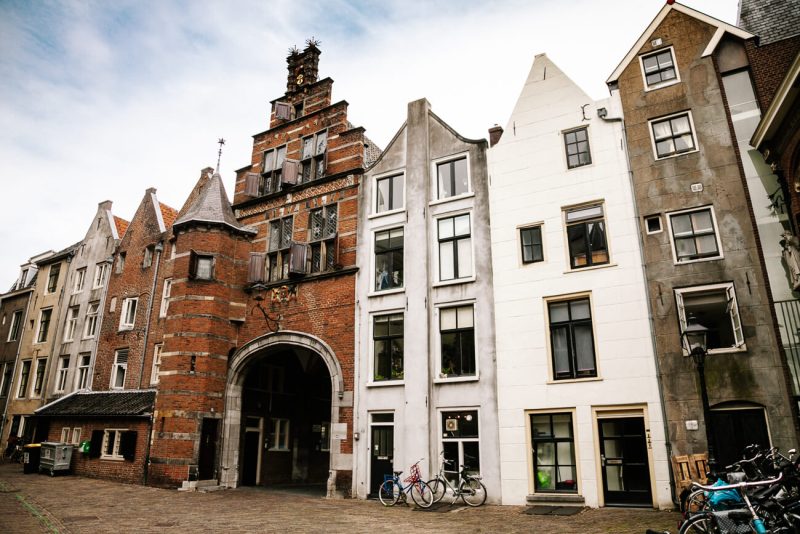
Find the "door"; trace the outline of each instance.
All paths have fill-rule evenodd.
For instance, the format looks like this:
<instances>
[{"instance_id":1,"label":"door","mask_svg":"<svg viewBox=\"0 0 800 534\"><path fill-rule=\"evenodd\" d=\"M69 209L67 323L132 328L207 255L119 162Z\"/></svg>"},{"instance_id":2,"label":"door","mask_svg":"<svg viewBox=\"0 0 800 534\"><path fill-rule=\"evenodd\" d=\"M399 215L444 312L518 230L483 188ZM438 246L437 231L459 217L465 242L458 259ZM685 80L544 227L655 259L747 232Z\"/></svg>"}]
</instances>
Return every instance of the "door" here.
<instances>
[{"instance_id":1,"label":"door","mask_svg":"<svg viewBox=\"0 0 800 534\"><path fill-rule=\"evenodd\" d=\"M741 459L743 450L747 445L754 444L769 447L770 443L766 420L763 408L754 408L711 410L711 426L715 449L717 466L724 466L731 464Z\"/></svg>"},{"instance_id":2,"label":"door","mask_svg":"<svg viewBox=\"0 0 800 534\"><path fill-rule=\"evenodd\" d=\"M203 418L201 430L201 438L199 450L199 459L198 463L199 475L199 480L208 480L216 478L215 459L216 461L218 419L212 418Z\"/></svg>"},{"instance_id":3,"label":"door","mask_svg":"<svg viewBox=\"0 0 800 534\"><path fill-rule=\"evenodd\" d=\"M242 470L241 471L241 485L258 485L261 479L260 475L261 457L261 453L263 441L263 417L247 416L244 437Z\"/></svg>"},{"instance_id":4,"label":"door","mask_svg":"<svg viewBox=\"0 0 800 534\"><path fill-rule=\"evenodd\" d=\"M370 495L377 495L378 489L384 480L384 475L391 475L393 472L393 462L394 442L393 438L394 430L393 426L373 426L371 430L371 457L370 470L371 476L369 490Z\"/></svg>"},{"instance_id":5,"label":"door","mask_svg":"<svg viewBox=\"0 0 800 534\"><path fill-rule=\"evenodd\" d=\"M643 417L626 417L623 418L598 419L598 433L599 437L604 498L607 506L621 505L632 506L652 506L652 501L647 444Z\"/></svg>"}]
</instances>

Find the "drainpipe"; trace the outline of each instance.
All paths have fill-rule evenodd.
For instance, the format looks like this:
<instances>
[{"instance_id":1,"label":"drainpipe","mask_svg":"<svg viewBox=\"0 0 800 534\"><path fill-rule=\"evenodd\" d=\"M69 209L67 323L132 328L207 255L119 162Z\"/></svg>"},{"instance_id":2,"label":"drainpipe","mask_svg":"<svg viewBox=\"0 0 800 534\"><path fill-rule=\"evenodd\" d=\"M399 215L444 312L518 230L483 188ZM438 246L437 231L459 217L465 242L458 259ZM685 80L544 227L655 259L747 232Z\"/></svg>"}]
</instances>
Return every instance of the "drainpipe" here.
<instances>
[{"instance_id":1,"label":"drainpipe","mask_svg":"<svg viewBox=\"0 0 800 534\"><path fill-rule=\"evenodd\" d=\"M151 321L153 304L157 285L160 262L161 255L163 251L163 244L160 240L155 246L156 257L153 272L153 278L152 285L148 302L146 321L144 332L142 353L138 383L137 389L141 389L144 369L144 365L147 353L147 346Z\"/></svg>"},{"instance_id":2,"label":"drainpipe","mask_svg":"<svg viewBox=\"0 0 800 534\"><path fill-rule=\"evenodd\" d=\"M622 138L622 148L625 156L625 160L631 193L634 198L633 206L638 233L639 251L643 280L647 285L647 277L644 253L644 242L640 225L640 215L635 197L634 182L627 149L627 138L626 125L622 117L607 117L605 108L600 108L597 116L605 122L619 122L621 126ZM655 332L654 317L649 296L646 300L651 333L650 337L656 369L657 384L665 438L665 443L668 463L672 456L672 448L670 439L662 385L662 376L655 338L652 334ZM676 484L673 471L669 465L668 470L670 485L670 497L674 505L679 509L680 503L675 496Z\"/></svg>"},{"instance_id":3,"label":"drainpipe","mask_svg":"<svg viewBox=\"0 0 800 534\"><path fill-rule=\"evenodd\" d=\"M24 332L28 314L31 304L33 291L30 287L28 290L29 293L28 298L20 324L20 328L17 339L18 345L12 369L11 380L12 384L10 386L3 412L2 419L0 422L0 441L2 439L10 401L13 394L13 385L22 346L22 336Z\"/></svg>"}]
</instances>

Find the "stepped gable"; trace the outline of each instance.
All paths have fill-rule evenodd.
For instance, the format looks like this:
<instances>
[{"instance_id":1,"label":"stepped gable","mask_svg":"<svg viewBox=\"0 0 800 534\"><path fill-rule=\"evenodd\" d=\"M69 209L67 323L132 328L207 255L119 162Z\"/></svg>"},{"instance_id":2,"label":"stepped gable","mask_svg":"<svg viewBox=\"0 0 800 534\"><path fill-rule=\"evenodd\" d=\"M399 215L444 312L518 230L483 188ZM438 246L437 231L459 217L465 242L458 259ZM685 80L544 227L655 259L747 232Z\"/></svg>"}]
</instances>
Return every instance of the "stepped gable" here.
<instances>
[{"instance_id":1,"label":"stepped gable","mask_svg":"<svg viewBox=\"0 0 800 534\"><path fill-rule=\"evenodd\" d=\"M202 187L196 199L174 223L175 228L193 223L202 223L223 226L238 232L248 234L257 234L255 230L240 223L235 217L219 173L215 172Z\"/></svg>"}]
</instances>

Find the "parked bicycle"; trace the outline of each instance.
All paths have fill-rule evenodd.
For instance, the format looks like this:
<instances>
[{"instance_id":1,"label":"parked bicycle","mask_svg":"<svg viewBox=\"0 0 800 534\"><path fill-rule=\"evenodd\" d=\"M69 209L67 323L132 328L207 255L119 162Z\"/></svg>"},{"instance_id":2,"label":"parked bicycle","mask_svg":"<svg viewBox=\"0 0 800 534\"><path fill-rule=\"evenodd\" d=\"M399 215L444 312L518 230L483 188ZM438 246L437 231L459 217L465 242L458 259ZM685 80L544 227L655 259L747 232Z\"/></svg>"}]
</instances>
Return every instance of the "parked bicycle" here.
<instances>
[{"instance_id":1,"label":"parked bicycle","mask_svg":"<svg viewBox=\"0 0 800 534\"><path fill-rule=\"evenodd\" d=\"M421 459L410 467L410 475L401 482L400 477L403 471L393 471L393 477L384 481L379 488L378 494L380 502L385 506L392 506L401 500L407 505L407 496L410 492L413 501L418 506L422 508L429 508L433 503L433 493L426 482L422 480L419 465L423 459Z\"/></svg>"},{"instance_id":2,"label":"parked bicycle","mask_svg":"<svg viewBox=\"0 0 800 534\"><path fill-rule=\"evenodd\" d=\"M426 482L434 495L433 502L440 502L449 490L453 497L454 502L459 496L467 505L475 507L480 506L485 503L487 496L487 491L479 476L468 473L469 466L461 464L458 476L457 484L451 484L445 474L445 465L452 466L455 462L451 460L444 459L443 453L439 471L434 478Z\"/></svg>"}]
</instances>

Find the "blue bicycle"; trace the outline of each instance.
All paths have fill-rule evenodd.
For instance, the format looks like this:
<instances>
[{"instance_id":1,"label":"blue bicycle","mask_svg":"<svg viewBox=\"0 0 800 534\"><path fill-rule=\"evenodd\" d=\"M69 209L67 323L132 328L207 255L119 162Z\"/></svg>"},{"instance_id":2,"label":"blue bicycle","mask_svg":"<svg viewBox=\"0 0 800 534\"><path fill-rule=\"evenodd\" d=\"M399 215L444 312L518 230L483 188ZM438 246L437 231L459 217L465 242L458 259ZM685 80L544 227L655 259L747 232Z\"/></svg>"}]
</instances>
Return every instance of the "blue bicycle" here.
<instances>
[{"instance_id":1,"label":"blue bicycle","mask_svg":"<svg viewBox=\"0 0 800 534\"><path fill-rule=\"evenodd\" d=\"M382 483L379 489L378 494L380 502L385 506L392 506L401 500L407 504L407 494L410 493L413 501L418 506L422 508L429 508L433 503L434 499L434 495L426 482L422 480L419 465L423 458L410 467L411 475L403 480L408 484L404 486L400 479L401 471L394 471L393 476Z\"/></svg>"}]
</instances>

